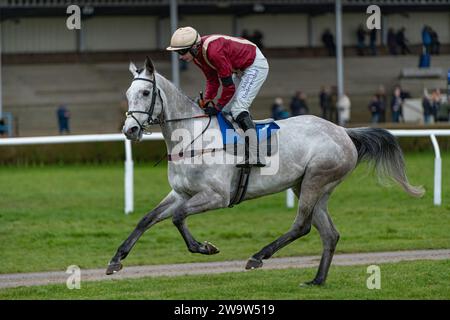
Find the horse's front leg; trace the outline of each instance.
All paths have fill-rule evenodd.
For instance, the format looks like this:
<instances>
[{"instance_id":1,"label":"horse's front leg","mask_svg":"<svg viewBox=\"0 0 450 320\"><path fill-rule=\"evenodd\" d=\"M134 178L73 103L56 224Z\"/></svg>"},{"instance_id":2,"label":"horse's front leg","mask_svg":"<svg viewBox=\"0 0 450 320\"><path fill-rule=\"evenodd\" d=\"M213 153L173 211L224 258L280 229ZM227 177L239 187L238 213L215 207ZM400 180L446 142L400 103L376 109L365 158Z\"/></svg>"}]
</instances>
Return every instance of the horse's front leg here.
<instances>
[{"instance_id":1,"label":"horse's front leg","mask_svg":"<svg viewBox=\"0 0 450 320\"><path fill-rule=\"evenodd\" d=\"M212 191L202 192L196 194L175 211L172 218L174 224L177 228L182 236L186 244L189 251L193 253L198 253L210 255L218 253L219 249L212 244L206 241L203 243L198 242L189 231L185 220L188 215L200 213L206 211L224 207L226 206L226 200L219 194Z\"/></svg>"},{"instance_id":2,"label":"horse's front leg","mask_svg":"<svg viewBox=\"0 0 450 320\"><path fill-rule=\"evenodd\" d=\"M145 215L140 221L134 230L126 240L121 244L116 253L109 263L106 274L110 275L122 269L121 260L125 259L137 241L145 231L155 224L166 219L172 215L178 207L182 205L185 200L175 192L173 191L166 196L166 197L157 207Z\"/></svg>"}]
</instances>

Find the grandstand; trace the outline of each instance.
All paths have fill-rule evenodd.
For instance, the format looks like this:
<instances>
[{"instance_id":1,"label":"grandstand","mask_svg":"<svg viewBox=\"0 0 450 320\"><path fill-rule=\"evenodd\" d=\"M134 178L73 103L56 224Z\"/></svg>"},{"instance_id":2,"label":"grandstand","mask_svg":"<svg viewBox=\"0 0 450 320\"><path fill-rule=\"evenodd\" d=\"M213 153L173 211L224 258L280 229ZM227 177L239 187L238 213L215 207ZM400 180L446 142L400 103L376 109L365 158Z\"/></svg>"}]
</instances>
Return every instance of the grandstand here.
<instances>
[{"instance_id":1,"label":"grandstand","mask_svg":"<svg viewBox=\"0 0 450 320\"><path fill-rule=\"evenodd\" d=\"M123 99L130 80L128 69L129 59L141 64L146 54L153 58L158 72L171 79L170 55L164 51L170 37L169 0L93 0L75 1L82 9L83 18L81 30L67 30L66 25L66 9L71 1L59 0L0 0L3 89L3 111L12 113L15 121L15 135L21 136L57 134L56 111L59 104L66 103L72 114L71 123L72 133L95 133L118 132L123 118ZM287 104L296 89L307 92L312 113L319 114L318 93L320 86L336 84L336 59L327 56L320 39L323 29L330 28L334 34L334 1L283 0L277 1L238 1L178 0L179 25L194 25L202 34L217 33L239 35L245 30L260 30L264 35L264 51L271 67L269 77L253 107L253 112L257 118L269 117L272 100L277 96L282 96ZM399 78L403 68L417 67L421 46L421 29L426 23L437 31L441 44L441 55L432 57L432 66L446 71L450 66L450 1L388 0L383 1L343 0L343 19L344 71L345 89L352 101L352 123L359 124L369 121L367 104L370 97L381 83L389 90L400 81L411 94L419 99L424 85L415 85ZM372 4L379 4L382 14L382 28L378 42L379 56L356 56L356 28L367 19L366 8ZM385 47L387 28L406 27L406 35L413 53L405 56L389 56ZM189 66L189 71L181 73L180 88L189 95L194 97L204 86L203 75L193 66ZM446 83L443 77L432 83L445 89Z\"/></svg>"}]
</instances>

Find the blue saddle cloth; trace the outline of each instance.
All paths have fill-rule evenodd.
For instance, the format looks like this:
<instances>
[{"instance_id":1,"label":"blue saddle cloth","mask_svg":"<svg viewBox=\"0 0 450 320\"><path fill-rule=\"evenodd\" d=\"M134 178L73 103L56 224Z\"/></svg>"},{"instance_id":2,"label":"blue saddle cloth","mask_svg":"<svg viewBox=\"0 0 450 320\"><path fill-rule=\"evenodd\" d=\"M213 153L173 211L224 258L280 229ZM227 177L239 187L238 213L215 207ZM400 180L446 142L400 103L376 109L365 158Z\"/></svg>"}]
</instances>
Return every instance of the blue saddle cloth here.
<instances>
[{"instance_id":1,"label":"blue saddle cloth","mask_svg":"<svg viewBox=\"0 0 450 320\"><path fill-rule=\"evenodd\" d=\"M222 113L218 113L217 117L222 135L224 145L233 144L244 144L245 142L243 137L238 134L230 122L226 119ZM260 143L270 138L273 132L281 128L275 122L274 120L269 120L265 123L260 123L256 124L256 128L258 143Z\"/></svg>"}]
</instances>

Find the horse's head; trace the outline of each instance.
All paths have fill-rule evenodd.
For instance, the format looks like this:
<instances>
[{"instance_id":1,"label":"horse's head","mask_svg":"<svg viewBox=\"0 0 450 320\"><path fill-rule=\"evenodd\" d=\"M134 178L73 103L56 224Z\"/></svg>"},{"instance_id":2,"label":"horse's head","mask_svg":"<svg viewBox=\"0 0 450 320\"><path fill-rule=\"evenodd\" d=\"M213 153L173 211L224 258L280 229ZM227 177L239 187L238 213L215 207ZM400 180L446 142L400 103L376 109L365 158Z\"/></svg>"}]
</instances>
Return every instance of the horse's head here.
<instances>
[{"instance_id":1,"label":"horse's head","mask_svg":"<svg viewBox=\"0 0 450 320\"><path fill-rule=\"evenodd\" d=\"M141 69L138 69L133 62L130 62L129 71L133 74L134 78L131 85L126 92L129 108L127 114L127 118L123 127L123 132L129 140L141 140L142 136L150 125L159 123L160 116L163 110L163 106L158 87L156 83L156 76L154 67L152 62L148 57L145 61L145 68Z\"/></svg>"}]
</instances>

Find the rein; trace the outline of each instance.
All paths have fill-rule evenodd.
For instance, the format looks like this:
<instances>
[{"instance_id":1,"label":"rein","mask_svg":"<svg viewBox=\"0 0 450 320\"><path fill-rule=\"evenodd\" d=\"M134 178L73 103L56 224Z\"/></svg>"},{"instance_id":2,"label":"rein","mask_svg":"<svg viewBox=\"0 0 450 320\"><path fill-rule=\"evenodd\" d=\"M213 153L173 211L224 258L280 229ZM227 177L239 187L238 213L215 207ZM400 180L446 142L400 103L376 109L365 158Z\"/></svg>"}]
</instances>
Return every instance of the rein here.
<instances>
[{"instance_id":1,"label":"rein","mask_svg":"<svg viewBox=\"0 0 450 320\"><path fill-rule=\"evenodd\" d=\"M168 122L172 122L193 119L211 117L208 115L204 114L187 117L182 118L168 119L153 119L153 114L157 96L159 96L160 101L162 106L161 117L163 117L164 111L164 103L159 89L157 89L156 76L154 80L138 77L133 79L133 82L139 80L149 82L153 84L152 91L152 98L149 109L148 111L127 111L126 114L127 117L132 117L136 122L139 126L143 133L147 133L147 128L152 125L157 125L155 124L163 125ZM146 121L143 124L139 122L133 114L135 113L146 114L148 117ZM148 129L149 133L147 134L152 134Z\"/></svg>"},{"instance_id":2,"label":"rein","mask_svg":"<svg viewBox=\"0 0 450 320\"><path fill-rule=\"evenodd\" d=\"M152 98L149 109L148 111L127 111L126 114L127 117L132 117L137 123L144 134L151 134L152 132L146 129L150 126L158 124L163 125L168 122L173 122L200 118L204 118L209 117L208 123L204 130L196 137L194 138L184 150L177 155L179 159L190 155L192 157L197 154L192 149L190 153L185 152L188 147L192 145L198 138L204 134L209 127L212 119L210 115L204 114L181 118L169 119L163 119L164 111L164 103L159 89L157 89L156 80L156 75L153 80L139 77L133 79L133 81L139 80L149 82L153 84L152 89ZM153 119L153 114L157 96L159 96L160 102L161 100L162 109L160 118ZM143 123L140 123L134 115L134 113L147 114L148 116L147 120ZM169 161L176 159L176 155L172 155L168 154L167 157ZM166 156L165 154L160 160L156 162L154 166L157 166ZM200 150L202 154L209 151L205 150Z\"/></svg>"}]
</instances>

